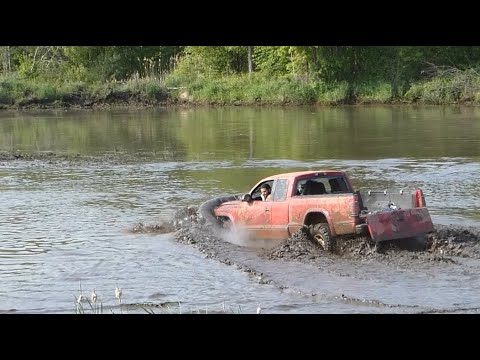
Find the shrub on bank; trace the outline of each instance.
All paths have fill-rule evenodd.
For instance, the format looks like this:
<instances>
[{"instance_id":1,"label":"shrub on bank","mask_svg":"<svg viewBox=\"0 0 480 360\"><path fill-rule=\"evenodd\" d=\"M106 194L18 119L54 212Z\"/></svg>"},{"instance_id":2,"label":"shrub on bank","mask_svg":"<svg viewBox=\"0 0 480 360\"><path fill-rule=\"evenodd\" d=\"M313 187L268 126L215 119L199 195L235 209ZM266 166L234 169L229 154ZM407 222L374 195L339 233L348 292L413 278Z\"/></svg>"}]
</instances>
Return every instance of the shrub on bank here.
<instances>
[{"instance_id":1,"label":"shrub on bank","mask_svg":"<svg viewBox=\"0 0 480 360\"><path fill-rule=\"evenodd\" d=\"M330 83L308 76L294 76L268 77L259 73L226 76L198 74L172 73L163 78L132 76L129 80L88 83L80 81L62 82L58 79L30 80L13 75L0 77L0 108L41 107L67 107L71 106L86 107L106 105L138 106L163 105L169 103L227 105L330 105L349 103L361 104L372 103L389 103L393 100L391 84L379 82L366 82L353 85L344 81ZM448 69L448 71L439 71L428 79L411 85L404 95L395 100L411 103L440 104L480 103L480 76L475 70L466 70Z\"/></svg>"},{"instance_id":2,"label":"shrub on bank","mask_svg":"<svg viewBox=\"0 0 480 360\"><path fill-rule=\"evenodd\" d=\"M436 71L435 76L425 81L418 83L412 85L405 95L406 99L411 102L416 102L428 104L448 104L471 103L479 104L480 96L480 74L473 69L463 71L451 68L441 68Z\"/></svg>"}]
</instances>

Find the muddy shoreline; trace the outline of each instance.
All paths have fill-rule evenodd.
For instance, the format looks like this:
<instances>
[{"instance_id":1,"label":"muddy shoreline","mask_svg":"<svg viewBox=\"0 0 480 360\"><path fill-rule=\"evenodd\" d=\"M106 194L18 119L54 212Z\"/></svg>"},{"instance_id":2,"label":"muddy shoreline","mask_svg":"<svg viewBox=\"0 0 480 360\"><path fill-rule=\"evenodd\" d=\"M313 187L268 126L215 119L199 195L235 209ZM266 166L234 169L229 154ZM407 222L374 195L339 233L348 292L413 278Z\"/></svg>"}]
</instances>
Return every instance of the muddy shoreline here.
<instances>
[{"instance_id":1,"label":"muddy shoreline","mask_svg":"<svg viewBox=\"0 0 480 360\"><path fill-rule=\"evenodd\" d=\"M87 155L75 153L57 153L49 151L42 152L14 151L0 151L0 165L4 162L24 162L30 165L31 164L41 166L46 164L51 165L58 165L60 166L70 164L92 165L111 164L126 164L137 163L143 161L150 161L153 159L158 158L159 154L149 153L125 153L120 151L109 153L104 153L97 155Z\"/></svg>"}]
</instances>

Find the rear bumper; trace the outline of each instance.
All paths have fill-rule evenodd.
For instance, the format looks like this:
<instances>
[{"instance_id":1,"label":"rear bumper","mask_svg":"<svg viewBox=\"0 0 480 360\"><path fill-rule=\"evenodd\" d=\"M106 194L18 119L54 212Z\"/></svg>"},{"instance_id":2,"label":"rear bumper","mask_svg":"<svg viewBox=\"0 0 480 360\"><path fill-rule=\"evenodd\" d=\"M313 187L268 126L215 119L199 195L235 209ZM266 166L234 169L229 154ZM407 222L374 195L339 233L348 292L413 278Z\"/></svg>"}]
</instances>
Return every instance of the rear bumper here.
<instances>
[{"instance_id":1,"label":"rear bumper","mask_svg":"<svg viewBox=\"0 0 480 360\"><path fill-rule=\"evenodd\" d=\"M423 235L434 230L434 227L428 210L425 206L420 208L403 209L381 212L374 214L370 214L366 216L366 221L371 238L375 241L380 241L414 237Z\"/></svg>"}]
</instances>

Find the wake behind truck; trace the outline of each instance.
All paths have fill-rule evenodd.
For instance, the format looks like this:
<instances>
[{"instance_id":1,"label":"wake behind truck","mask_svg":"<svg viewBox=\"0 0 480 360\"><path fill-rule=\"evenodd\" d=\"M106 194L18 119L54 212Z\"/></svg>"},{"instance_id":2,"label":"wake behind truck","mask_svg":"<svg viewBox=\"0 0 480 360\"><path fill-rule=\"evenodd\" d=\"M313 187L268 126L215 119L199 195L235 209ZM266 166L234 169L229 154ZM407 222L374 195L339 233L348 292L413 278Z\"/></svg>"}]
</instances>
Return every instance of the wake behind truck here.
<instances>
[{"instance_id":1,"label":"wake behind truck","mask_svg":"<svg viewBox=\"0 0 480 360\"><path fill-rule=\"evenodd\" d=\"M216 198L203 203L199 208L200 214L207 221L227 227L238 227L244 229L255 238L285 240L302 227L306 226L313 240L325 250L330 251L334 248L336 237L367 236L376 242L405 238L422 237L434 228L425 200L423 192L420 188L395 190L354 190L346 172L331 170L317 170L285 173L271 176L263 179L254 186L249 193ZM264 184L269 184L272 190L272 201L262 201L260 194L260 187Z\"/></svg>"}]
</instances>

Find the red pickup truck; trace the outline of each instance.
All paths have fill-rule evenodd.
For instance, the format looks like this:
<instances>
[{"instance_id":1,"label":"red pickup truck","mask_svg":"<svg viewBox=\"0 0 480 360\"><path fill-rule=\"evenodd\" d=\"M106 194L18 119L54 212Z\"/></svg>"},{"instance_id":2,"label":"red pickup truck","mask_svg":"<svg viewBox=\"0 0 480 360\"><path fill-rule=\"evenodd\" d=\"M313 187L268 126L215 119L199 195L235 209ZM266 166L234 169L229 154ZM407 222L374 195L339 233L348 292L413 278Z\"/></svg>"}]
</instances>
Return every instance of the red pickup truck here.
<instances>
[{"instance_id":1,"label":"red pickup truck","mask_svg":"<svg viewBox=\"0 0 480 360\"><path fill-rule=\"evenodd\" d=\"M320 170L285 173L268 177L258 182L249 193L218 198L207 201L199 207L200 214L207 220L225 226L243 227L256 238L271 239L287 239L303 226L307 226L313 239L326 250L332 250L336 237L345 236L367 235L376 242L395 239L422 236L434 229L422 190L418 188L393 191L388 189L380 191L368 190L355 191L346 173L341 171ZM272 190L272 201L262 201L260 194L260 187L264 184L269 184Z\"/></svg>"}]
</instances>

